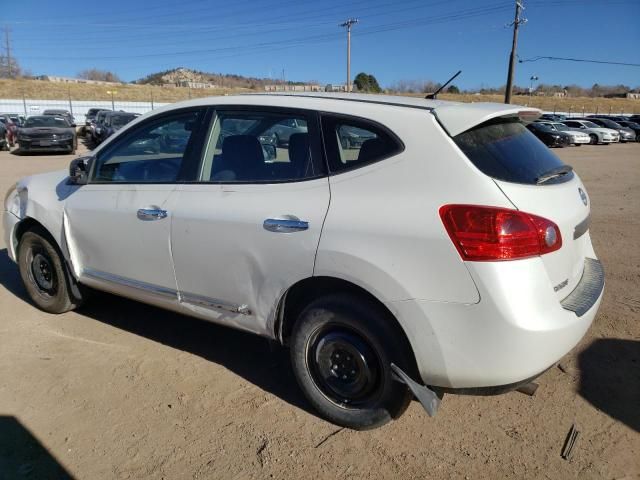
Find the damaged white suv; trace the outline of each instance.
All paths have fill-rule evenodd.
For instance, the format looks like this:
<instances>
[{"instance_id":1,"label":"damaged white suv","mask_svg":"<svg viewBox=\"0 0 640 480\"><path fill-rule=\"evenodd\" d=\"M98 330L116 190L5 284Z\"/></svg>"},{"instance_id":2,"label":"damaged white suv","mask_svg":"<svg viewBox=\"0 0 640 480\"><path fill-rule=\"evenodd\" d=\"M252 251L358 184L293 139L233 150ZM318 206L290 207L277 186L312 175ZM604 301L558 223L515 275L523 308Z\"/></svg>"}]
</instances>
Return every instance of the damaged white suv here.
<instances>
[{"instance_id":1,"label":"damaged white suv","mask_svg":"<svg viewBox=\"0 0 640 480\"><path fill-rule=\"evenodd\" d=\"M308 400L327 420L355 429L373 428L401 415L414 394L433 415L444 393L505 392L531 380L563 357L582 338L596 315L604 290L604 274L589 237L590 202L580 178L522 126L540 115L538 110L501 104L468 104L388 96L267 94L200 99L169 106L138 118L86 157L72 161L71 170L23 178L5 197L4 229L10 256L17 261L24 284L35 305L46 311L59 314L81 305L88 286L267 337L289 346L295 375Z\"/></svg>"}]
</instances>

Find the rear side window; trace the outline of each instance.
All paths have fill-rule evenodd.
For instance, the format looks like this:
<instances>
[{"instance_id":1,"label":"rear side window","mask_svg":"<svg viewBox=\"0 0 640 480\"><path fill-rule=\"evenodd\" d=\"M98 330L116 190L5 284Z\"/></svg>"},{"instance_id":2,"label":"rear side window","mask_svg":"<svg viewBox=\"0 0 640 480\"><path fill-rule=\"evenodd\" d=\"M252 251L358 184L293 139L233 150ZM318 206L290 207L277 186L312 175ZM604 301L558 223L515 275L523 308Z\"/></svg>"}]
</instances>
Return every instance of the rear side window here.
<instances>
[{"instance_id":1,"label":"rear side window","mask_svg":"<svg viewBox=\"0 0 640 480\"><path fill-rule=\"evenodd\" d=\"M485 174L495 179L515 183L535 185L538 178L552 170L564 166L563 162L517 120L501 119L497 121L489 121L454 137L454 141L476 167ZM560 183L571 179L574 174L567 174L550 183Z\"/></svg>"},{"instance_id":2,"label":"rear side window","mask_svg":"<svg viewBox=\"0 0 640 480\"><path fill-rule=\"evenodd\" d=\"M348 117L328 115L323 115L322 125L330 172L335 173L369 164L390 157L399 153L405 148L397 137L384 127L365 120Z\"/></svg>"}]
</instances>

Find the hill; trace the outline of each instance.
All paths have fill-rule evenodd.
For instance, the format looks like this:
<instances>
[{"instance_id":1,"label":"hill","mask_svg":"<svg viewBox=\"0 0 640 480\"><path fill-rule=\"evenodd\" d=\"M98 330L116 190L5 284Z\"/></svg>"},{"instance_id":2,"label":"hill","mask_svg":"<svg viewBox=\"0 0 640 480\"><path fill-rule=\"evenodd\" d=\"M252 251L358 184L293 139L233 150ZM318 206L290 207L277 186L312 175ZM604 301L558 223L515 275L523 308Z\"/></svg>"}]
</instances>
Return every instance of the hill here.
<instances>
[{"instance_id":1,"label":"hill","mask_svg":"<svg viewBox=\"0 0 640 480\"><path fill-rule=\"evenodd\" d=\"M102 85L58 83L39 80L16 79L14 80L0 79L0 98L11 99L22 99L24 94L26 99L50 100L111 100L110 87ZM547 111L568 111L582 113L582 108L586 112L615 113L640 113L640 100L581 97L568 97L564 98L527 96L523 95L514 95L513 104L528 105ZM193 98L238 93L257 93L265 90L257 86L253 88L226 87L200 89L181 87L167 88L151 84L124 84L116 87L115 101L129 101L150 102L152 98L156 102L174 102ZM495 94L488 95L464 94L440 94L439 99L466 102L503 102L503 96Z\"/></svg>"},{"instance_id":2,"label":"hill","mask_svg":"<svg viewBox=\"0 0 640 480\"><path fill-rule=\"evenodd\" d=\"M135 84L164 85L168 86L185 85L188 83L194 83L206 85L212 85L219 88L237 88L256 89L263 90L265 85L280 83L280 80L261 78L249 77L233 74L229 74L209 73L181 67L148 75L136 81ZM286 82L289 84L301 84L301 82Z\"/></svg>"}]
</instances>

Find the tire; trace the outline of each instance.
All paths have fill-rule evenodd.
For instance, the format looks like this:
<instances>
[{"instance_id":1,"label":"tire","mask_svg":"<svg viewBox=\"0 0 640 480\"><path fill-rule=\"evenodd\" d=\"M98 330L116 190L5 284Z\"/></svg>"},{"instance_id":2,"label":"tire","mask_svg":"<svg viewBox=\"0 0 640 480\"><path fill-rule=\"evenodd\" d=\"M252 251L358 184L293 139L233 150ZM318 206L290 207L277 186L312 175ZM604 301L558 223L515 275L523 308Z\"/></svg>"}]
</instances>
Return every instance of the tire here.
<instances>
[{"instance_id":1,"label":"tire","mask_svg":"<svg viewBox=\"0 0 640 480\"><path fill-rule=\"evenodd\" d=\"M590 140L590 144L593 145L597 145L598 143L598 136L595 134L589 134Z\"/></svg>"},{"instance_id":2,"label":"tire","mask_svg":"<svg viewBox=\"0 0 640 480\"><path fill-rule=\"evenodd\" d=\"M577 143L573 145L575 145L575 147L579 147L583 145L581 144Z\"/></svg>"},{"instance_id":3,"label":"tire","mask_svg":"<svg viewBox=\"0 0 640 480\"><path fill-rule=\"evenodd\" d=\"M46 312L57 314L67 312L80 306L83 301L83 297L79 290L80 285L73 285L79 294L73 295L71 289L73 281L69 274L60 251L47 233L41 229L33 229L24 233L20 240L18 248L18 264L21 277L28 294L37 307Z\"/></svg>"},{"instance_id":4,"label":"tire","mask_svg":"<svg viewBox=\"0 0 640 480\"><path fill-rule=\"evenodd\" d=\"M388 313L367 298L343 294L336 294L317 299L308 305L300 315L293 329L290 345L291 360L296 378L306 397L323 418L338 425L357 430L365 430L379 427L400 416L409 405L412 395L405 385L393 379L390 364L394 363L415 378L415 364L411 350L404 336Z\"/></svg>"},{"instance_id":5,"label":"tire","mask_svg":"<svg viewBox=\"0 0 640 480\"><path fill-rule=\"evenodd\" d=\"M280 138L277 133L274 133L273 139L274 143L275 146L278 147L282 146L282 143Z\"/></svg>"}]
</instances>

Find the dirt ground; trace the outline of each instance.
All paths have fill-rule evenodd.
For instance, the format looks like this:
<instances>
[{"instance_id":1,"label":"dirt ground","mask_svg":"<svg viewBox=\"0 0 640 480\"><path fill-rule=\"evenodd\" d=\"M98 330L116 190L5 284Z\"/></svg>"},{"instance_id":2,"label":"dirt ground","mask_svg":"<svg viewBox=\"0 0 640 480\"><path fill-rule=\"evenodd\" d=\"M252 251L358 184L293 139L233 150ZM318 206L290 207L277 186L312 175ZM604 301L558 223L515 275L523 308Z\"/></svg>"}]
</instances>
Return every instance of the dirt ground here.
<instances>
[{"instance_id":1,"label":"dirt ground","mask_svg":"<svg viewBox=\"0 0 640 480\"><path fill-rule=\"evenodd\" d=\"M272 351L266 340L104 294L80 311L53 317L36 309L28 302L15 265L10 262L0 239L0 479L26 478L135 479L391 478L494 479L498 478L557 479L640 479L640 167L639 144L573 147L555 151L583 178L593 203L591 237L607 272L606 294L601 309L585 340L559 364L544 374L534 398L515 392L496 397L446 396L438 416L430 419L415 401L402 418L376 431L356 432L339 428L317 417L296 387L285 350ZM66 167L72 156L18 156L0 152L0 193L24 175ZM574 422L580 432L571 460L563 460L560 455L567 433Z\"/></svg>"}]
</instances>

